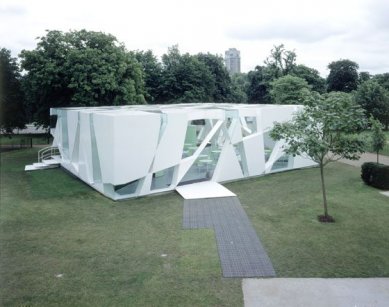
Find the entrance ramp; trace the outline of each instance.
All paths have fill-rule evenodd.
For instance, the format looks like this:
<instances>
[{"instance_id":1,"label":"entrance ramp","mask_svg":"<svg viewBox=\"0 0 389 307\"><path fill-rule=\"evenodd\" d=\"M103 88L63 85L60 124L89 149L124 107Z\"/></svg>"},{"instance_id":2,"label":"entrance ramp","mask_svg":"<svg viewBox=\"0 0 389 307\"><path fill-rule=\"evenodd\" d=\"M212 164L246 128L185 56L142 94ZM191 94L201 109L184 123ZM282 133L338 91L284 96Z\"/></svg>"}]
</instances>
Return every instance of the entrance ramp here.
<instances>
[{"instance_id":1,"label":"entrance ramp","mask_svg":"<svg viewBox=\"0 0 389 307\"><path fill-rule=\"evenodd\" d=\"M194 199L211 198L224 197L237 196L235 194L223 186L216 182L210 181L200 182L186 185L178 186L175 190L185 199Z\"/></svg>"}]
</instances>

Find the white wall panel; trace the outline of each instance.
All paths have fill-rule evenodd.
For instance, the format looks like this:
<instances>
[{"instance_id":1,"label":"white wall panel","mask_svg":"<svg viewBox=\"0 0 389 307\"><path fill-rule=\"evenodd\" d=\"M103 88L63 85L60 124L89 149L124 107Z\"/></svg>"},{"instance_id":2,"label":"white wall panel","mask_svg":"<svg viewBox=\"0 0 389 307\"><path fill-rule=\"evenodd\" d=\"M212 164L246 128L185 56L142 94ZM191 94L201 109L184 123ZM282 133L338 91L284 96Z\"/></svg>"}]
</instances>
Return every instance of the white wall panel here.
<instances>
[{"instance_id":1,"label":"white wall panel","mask_svg":"<svg viewBox=\"0 0 389 307\"><path fill-rule=\"evenodd\" d=\"M93 178L92 169L93 171L92 162L91 142L90 119L90 113L81 111L79 120L80 120L80 133L79 156L79 176L85 181L89 182L93 182Z\"/></svg>"},{"instance_id":2,"label":"white wall panel","mask_svg":"<svg viewBox=\"0 0 389 307\"><path fill-rule=\"evenodd\" d=\"M113 141L113 173L112 184L116 185L126 183L137 179L146 176L149 170L155 154L158 142L160 123L160 114L141 112L124 112L119 114L115 114L113 125L114 125L114 130L110 137Z\"/></svg>"},{"instance_id":3,"label":"white wall panel","mask_svg":"<svg viewBox=\"0 0 389 307\"><path fill-rule=\"evenodd\" d=\"M156 172L173 166L179 163L181 159L183 150L187 126L188 122L187 117L185 113L171 113L167 112L167 124L164 132L160 141L157 149L155 153L155 157L152 172Z\"/></svg>"},{"instance_id":4,"label":"white wall panel","mask_svg":"<svg viewBox=\"0 0 389 307\"><path fill-rule=\"evenodd\" d=\"M69 151L69 155L70 161L73 154L74 145L75 145L77 129L78 125L78 117L79 111L75 110L68 110L67 113L67 117L68 137Z\"/></svg>"},{"instance_id":5,"label":"white wall panel","mask_svg":"<svg viewBox=\"0 0 389 307\"><path fill-rule=\"evenodd\" d=\"M220 155L218 163L214 173L213 180L219 182L237 179L243 178L243 174L236 154L234 149L231 144L226 144L222 151Z\"/></svg>"},{"instance_id":6,"label":"white wall panel","mask_svg":"<svg viewBox=\"0 0 389 307\"><path fill-rule=\"evenodd\" d=\"M100 163L101 177L103 183L110 183L115 184L114 169L114 150L117 145L114 140L118 138L115 135L114 124L117 118L103 113L96 113L92 115L94 132L96 139L97 150ZM120 135L126 134L126 131L122 131Z\"/></svg>"},{"instance_id":7,"label":"white wall panel","mask_svg":"<svg viewBox=\"0 0 389 307\"><path fill-rule=\"evenodd\" d=\"M259 175L263 173L265 169L265 158L264 153L263 134L255 134L244 138L243 140L243 144L248 168L249 176L254 176Z\"/></svg>"}]
</instances>

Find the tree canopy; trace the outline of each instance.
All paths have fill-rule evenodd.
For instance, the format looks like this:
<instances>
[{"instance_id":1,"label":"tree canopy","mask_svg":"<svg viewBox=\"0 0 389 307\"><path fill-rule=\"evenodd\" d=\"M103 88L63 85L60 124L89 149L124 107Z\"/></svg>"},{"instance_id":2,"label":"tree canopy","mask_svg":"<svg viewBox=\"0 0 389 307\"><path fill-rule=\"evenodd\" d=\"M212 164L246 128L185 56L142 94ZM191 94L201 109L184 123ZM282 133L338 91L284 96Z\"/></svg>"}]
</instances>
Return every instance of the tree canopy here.
<instances>
[{"instance_id":1,"label":"tree canopy","mask_svg":"<svg viewBox=\"0 0 389 307\"><path fill-rule=\"evenodd\" d=\"M21 77L16 58L12 58L10 50L1 47L0 52L0 131L11 133L14 128L25 128L26 116L23 105L24 97L21 87Z\"/></svg>"},{"instance_id":2,"label":"tree canopy","mask_svg":"<svg viewBox=\"0 0 389 307\"><path fill-rule=\"evenodd\" d=\"M28 106L35 112L35 119L38 124L47 126L49 122L49 108L65 106L93 106L144 103L144 89L141 66L137 61L114 36L98 32L82 30L80 31L72 31L64 33L60 31L48 31L44 37L40 37L36 48L32 51L22 50L21 55L21 66L27 73L25 77L24 84Z\"/></svg>"},{"instance_id":3,"label":"tree canopy","mask_svg":"<svg viewBox=\"0 0 389 307\"><path fill-rule=\"evenodd\" d=\"M278 104L304 104L306 100L310 97L311 93L311 88L305 80L301 78L294 76L290 75L286 75L277 79L271 83L271 89L270 93L272 98L272 102Z\"/></svg>"},{"instance_id":4,"label":"tree canopy","mask_svg":"<svg viewBox=\"0 0 389 307\"><path fill-rule=\"evenodd\" d=\"M276 123L271 133L272 138L276 140L284 139L286 142L285 150L287 154L306 156L318 164L320 169L323 199L324 213L323 221L328 221L332 219L328 214L328 210L324 178L324 167L329 163L343 158L352 159L357 159L364 150L365 143L355 135L358 132L365 127L365 121L364 112L358 105L354 103L350 94L338 92L332 92L321 98L317 97L301 111L295 115L292 121L284 123Z\"/></svg>"},{"instance_id":5,"label":"tree canopy","mask_svg":"<svg viewBox=\"0 0 389 307\"><path fill-rule=\"evenodd\" d=\"M368 116L372 115L372 116L380 121L388 130L389 120L389 93L374 79L366 81L359 86L355 94L355 98L356 102L360 104L366 111Z\"/></svg>"},{"instance_id":6,"label":"tree canopy","mask_svg":"<svg viewBox=\"0 0 389 307\"><path fill-rule=\"evenodd\" d=\"M358 81L359 77L358 72L359 65L357 63L347 59L343 60L340 60L332 62L328 65L328 69L330 69L330 72L327 78L327 88L328 92L335 91L350 92L357 89L358 85Z\"/></svg>"}]
</instances>

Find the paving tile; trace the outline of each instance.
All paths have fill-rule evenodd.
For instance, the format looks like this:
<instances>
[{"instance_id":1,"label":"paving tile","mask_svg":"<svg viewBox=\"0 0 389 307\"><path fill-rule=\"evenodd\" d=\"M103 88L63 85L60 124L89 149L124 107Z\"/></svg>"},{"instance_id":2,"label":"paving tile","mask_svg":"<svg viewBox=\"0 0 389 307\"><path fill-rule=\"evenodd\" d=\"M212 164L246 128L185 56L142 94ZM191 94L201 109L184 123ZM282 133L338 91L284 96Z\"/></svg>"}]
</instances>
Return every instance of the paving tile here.
<instances>
[{"instance_id":1,"label":"paving tile","mask_svg":"<svg viewBox=\"0 0 389 307\"><path fill-rule=\"evenodd\" d=\"M224 277L270 277L275 276L275 271L269 258L237 197L221 197L219 198L199 199L185 200L183 214L183 228L187 229L206 228L210 228L214 229L216 238L219 256Z\"/></svg>"}]
</instances>

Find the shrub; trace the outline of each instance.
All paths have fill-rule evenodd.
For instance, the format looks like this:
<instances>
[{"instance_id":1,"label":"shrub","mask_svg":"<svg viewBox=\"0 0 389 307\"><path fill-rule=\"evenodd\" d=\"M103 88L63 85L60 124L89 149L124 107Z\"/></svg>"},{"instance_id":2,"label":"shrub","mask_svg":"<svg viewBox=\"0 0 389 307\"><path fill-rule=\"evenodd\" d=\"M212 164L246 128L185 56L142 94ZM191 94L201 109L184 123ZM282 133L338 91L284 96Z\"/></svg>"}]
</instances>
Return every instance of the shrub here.
<instances>
[{"instance_id":1,"label":"shrub","mask_svg":"<svg viewBox=\"0 0 389 307\"><path fill-rule=\"evenodd\" d=\"M364 163L362 166L362 172L361 177L365 183L374 187L382 189L389 189L389 166L386 165L369 162L368 163Z\"/></svg>"}]
</instances>

